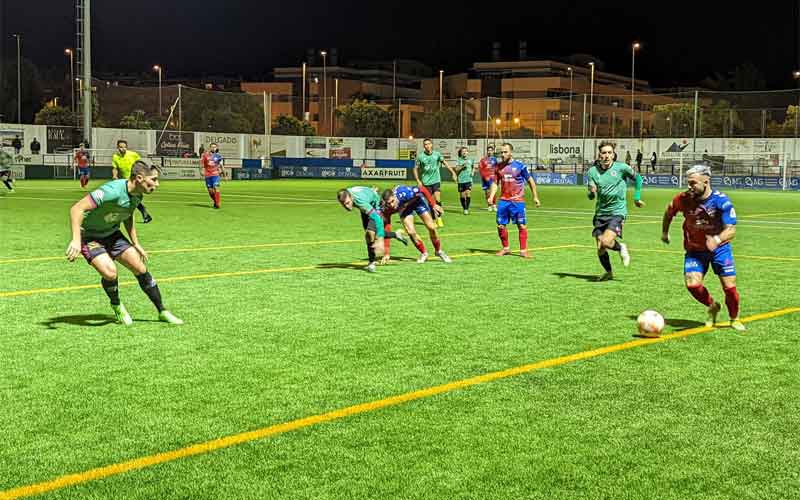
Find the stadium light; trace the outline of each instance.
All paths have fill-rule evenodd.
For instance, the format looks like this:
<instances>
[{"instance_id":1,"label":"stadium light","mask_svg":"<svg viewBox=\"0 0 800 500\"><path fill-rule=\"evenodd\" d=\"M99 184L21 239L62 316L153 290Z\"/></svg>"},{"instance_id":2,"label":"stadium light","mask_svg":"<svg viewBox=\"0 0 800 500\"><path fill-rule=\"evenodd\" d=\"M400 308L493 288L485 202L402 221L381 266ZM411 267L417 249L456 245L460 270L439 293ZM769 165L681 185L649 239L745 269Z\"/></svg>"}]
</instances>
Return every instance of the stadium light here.
<instances>
[{"instance_id":1,"label":"stadium light","mask_svg":"<svg viewBox=\"0 0 800 500\"><path fill-rule=\"evenodd\" d=\"M74 83L75 78L74 77L74 54L72 49L68 48L65 51L65 55L69 55L70 72L71 94L71 109L74 114L75 112L75 103L74 96L75 92Z\"/></svg>"},{"instance_id":2,"label":"stadium light","mask_svg":"<svg viewBox=\"0 0 800 500\"><path fill-rule=\"evenodd\" d=\"M321 120L326 117L327 103L327 80L326 75L327 57L327 51L324 50L320 52L323 59L323 92L322 109L320 114Z\"/></svg>"},{"instance_id":3,"label":"stadium light","mask_svg":"<svg viewBox=\"0 0 800 500\"><path fill-rule=\"evenodd\" d=\"M154 65L152 69L158 73L158 93L159 101L158 99L159 116L162 116L162 67L159 65Z\"/></svg>"},{"instance_id":4,"label":"stadium light","mask_svg":"<svg viewBox=\"0 0 800 500\"><path fill-rule=\"evenodd\" d=\"M568 115L569 113L568 124L568 137L571 137L571 127L572 119L571 121L572 110L573 88L573 77L574 71L571 66L566 68L570 75L570 80L569 103L569 110Z\"/></svg>"},{"instance_id":5,"label":"stadium light","mask_svg":"<svg viewBox=\"0 0 800 500\"><path fill-rule=\"evenodd\" d=\"M634 119L635 113L634 100L635 78L635 58L636 52L641 46L639 42L634 42L632 46L632 65L631 88L631 137L635 136L634 135Z\"/></svg>"}]
</instances>

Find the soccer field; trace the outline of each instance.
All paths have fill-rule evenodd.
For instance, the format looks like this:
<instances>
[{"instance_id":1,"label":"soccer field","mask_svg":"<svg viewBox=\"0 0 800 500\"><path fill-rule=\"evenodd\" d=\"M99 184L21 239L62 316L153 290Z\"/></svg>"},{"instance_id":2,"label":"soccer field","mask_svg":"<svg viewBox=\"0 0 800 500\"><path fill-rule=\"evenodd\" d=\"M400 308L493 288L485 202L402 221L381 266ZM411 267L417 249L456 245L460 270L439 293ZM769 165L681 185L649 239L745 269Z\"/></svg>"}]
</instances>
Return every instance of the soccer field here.
<instances>
[{"instance_id":1,"label":"soccer field","mask_svg":"<svg viewBox=\"0 0 800 500\"><path fill-rule=\"evenodd\" d=\"M0 500L42 494L42 498L319 498L752 499L798 498L800 487L800 369L800 193L730 191L739 220L733 245L746 332L704 327L705 310L683 287L682 215L673 222L670 247L660 242L662 212L676 190L644 189L645 209L632 208L624 233L633 260L626 270L612 252L615 281L594 282L601 271L590 232L593 207L582 188L539 186L542 209L528 208L530 260L492 255L500 246L493 214L486 212L478 188L468 217L461 214L454 183L444 184L445 224L440 236L453 264L434 258L419 266L415 247L392 244L393 262L367 274L360 216L343 211L334 197L345 181L262 181L222 183L222 210L213 210L202 182L165 181L145 202L155 221L136 227L167 307L187 323L179 327L157 322L156 311L128 271L120 266L120 295L135 321L131 327L116 325L98 274L81 259L71 264L62 256L70 239L68 208L84 194L76 181L19 181L16 193L0 197L0 371L0 429ZM666 336L658 340L635 338L637 314L655 308L667 319ZM718 280L711 273L705 283L716 300L725 302ZM517 230L509 225L512 252L518 249ZM417 228L430 250L428 234L418 221Z\"/></svg>"}]
</instances>

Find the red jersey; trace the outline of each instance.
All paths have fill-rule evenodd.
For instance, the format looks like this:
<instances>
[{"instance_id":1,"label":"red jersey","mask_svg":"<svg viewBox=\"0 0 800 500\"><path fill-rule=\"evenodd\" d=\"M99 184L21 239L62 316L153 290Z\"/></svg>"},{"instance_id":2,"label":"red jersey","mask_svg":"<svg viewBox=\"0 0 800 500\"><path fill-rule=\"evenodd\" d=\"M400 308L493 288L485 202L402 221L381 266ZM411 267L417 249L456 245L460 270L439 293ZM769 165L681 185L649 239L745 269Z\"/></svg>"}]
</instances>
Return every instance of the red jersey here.
<instances>
[{"instance_id":1,"label":"red jersey","mask_svg":"<svg viewBox=\"0 0 800 500\"><path fill-rule=\"evenodd\" d=\"M498 163L496 167L496 182L501 186L501 200L517 202L524 202L525 185L528 179L531 178L526 166L518 160L513 160L509 163Z\"/></svg>"},{"instance_id":2,"label":"red jersey","mask_svg":"<svg viewBox=\"0 0 800 500\"><path fill-rule=\"evenodd\" d=\"M84 151L79 150L75 153L74 160L76 164L77 164L79 168L89 168L90 159L89 152L84 150Z\"/></svg>"},{"instance_id":3,"label":"red jersey","mask_svg":"<svg viewBox=\"0 0 800 500\"><path fill-rule=\"evenodd\" d=\"M714 190L708 198L701 200L692 196L687 192L682 192L674 197L667 209L668 214L673 217L681 211L684 215L685 219L683 224L684 242L685 251L707 251L706 240L706 235L719 235L726 225L736 225L736 214L730 199L724 194Z\"/></svg>"},{"instance_id":4,"label":"red jersey","mask_svg":"<svg viewBox=\"0 0 800 500\"><path fill-rule=\"evenodd\" d=\"M487 181L495 175L495 168L496 170L497 161L495 157L485 157L480 160L479 167L480 174L483 181Z\"/></svg>"},{"instance_id":5,"label":"red jersey","mask_svg":"<svg viewBox=\"0 0 800 500\"><path fill-rule=\"evenodd\" d=\"M221 164L222 158L220 154L207 151L202 155L201 160L201 164L204 170L204 176L207 177L219 176L221 171Z\"/></svg>"}]
</instances>

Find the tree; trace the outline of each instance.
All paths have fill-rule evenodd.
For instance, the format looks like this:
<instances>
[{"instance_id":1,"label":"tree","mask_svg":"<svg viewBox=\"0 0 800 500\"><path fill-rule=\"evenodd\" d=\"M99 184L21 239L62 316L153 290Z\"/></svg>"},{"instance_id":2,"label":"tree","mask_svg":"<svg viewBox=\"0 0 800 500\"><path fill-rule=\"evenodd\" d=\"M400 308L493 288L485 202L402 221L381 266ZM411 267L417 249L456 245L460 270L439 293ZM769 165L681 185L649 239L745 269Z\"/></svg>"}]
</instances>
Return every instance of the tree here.
<instances>
[{"instance_id":1,"label":"tree","mask_svg":"<svg viewBox=\"0 0 800 500\"><path fill-rule=\"evenodd\" d=\"M209 131L235 133L264 133L264 112L262 102L255 96L243 93L236 93L214 92L182 87L182 109L183 130Z\"/></svg>"},{"instance_id":2,"label":"tree","mask_svg":"<svg viewBox=\"0 0 800 500\"><path fill-rule=\"evenodd\" d=\"M76 126L76 117L69 108L58 106L49 106L41 109L35 116L34 123L38 125Z\"/></svg>"},{"instance_id":3,"label":"tree","mask_svg":"<svg viewBox=\"0 0 800 500\"><path fill-rule=\"evenodd\" d=\"M133 111L129 114L122 117L119 124L120 128L131 129L148 129L152 128L150 120L146 116L145 111L138 109Z\"/></svg>"},{"instance_id":4,"label":"tree","mask_svg":"<svg viewBox=\"0 0 800 500\"><path fill-rule=\"evenodd\" d=\"M422 118L417 129L418 134L425 137L446 138L458 138L462 136L462 119L460 110L456 108L442 108L444 109L426 113ZM463 137L472 137L474 134L471 117L465 115L463 118Z\"/></svg>"},{"instance_id":5,"label":"tree","mask_svg":"<svg viewBox=\"0 0 800 500\"><path fill-rule=\"evenodd\" d=\"M393 137L396 129L394 114L373 102L362 100L355 100L350 104L337 107L336 115L341 121L341 134L345 136L366 137Z\"/></svg>"},{"instance_id":6,"label":"tree","mask_svg":"<svg viewBox=\"0 0 800 500\"><path fill-rule=\"evenodd\" d=\"M316 133L311 125L292 116L280 115L276 120L274 125L272 128L272 134L277 135L313 136Z\"/></svg>"},{"instance_id":7,"label":"tree","mask_svg":"<svg viewBox=\"0 0 800 500\"><path fill-rule=\"evenodd\" d=\"M707 137L723 137L734 134L742 129L744 125L739 113L733 109L728 101L724 100L720 100L706 107L704 107L699 111L700 115L699 129L698 134Z\"/></svg>"},{"instance_id":8,"label":"tree","mask_svg":"<svg viewBox=\"0 0 800 500\"><path fill-rule=\"evenodd\" d=\"M653 118L653 128L655 136L660 137L686 137L692 132L694 120L694 105L689 103L676 103L672 104L657 105L653 106L654 117Z\"/></svg>"},{"instance_id":9,"label":"tree","mask_svg":"<svg viewBox=\"0 0 800 500\"><path fill-rule=\"evenodd\" d=\"M23 58L20 66L22 114L22 123L30 123L37 112L41 109L42 97L42 84L38 69L31 61ZM1 121L10 122L17 121L17 63L15 59L10 59L5 62L3 80L0 84L3 90L0 94L3 100L0 104L0 113L3 117Z\"/></svg>"},{"instance_id":10,"label":"tree","mask_svg":"<svg viewBox=\"0 0 800 500\"><path fill-rule=\"evenodd\" d=\"M796 105L788 105L785 118L783 122L779 122L773 121L768 124L768 136L773 137L788 137L797 136L800 125L800 118L798 115L798 111L800 110L800 106Z\"/></svg>"}]
</instances>

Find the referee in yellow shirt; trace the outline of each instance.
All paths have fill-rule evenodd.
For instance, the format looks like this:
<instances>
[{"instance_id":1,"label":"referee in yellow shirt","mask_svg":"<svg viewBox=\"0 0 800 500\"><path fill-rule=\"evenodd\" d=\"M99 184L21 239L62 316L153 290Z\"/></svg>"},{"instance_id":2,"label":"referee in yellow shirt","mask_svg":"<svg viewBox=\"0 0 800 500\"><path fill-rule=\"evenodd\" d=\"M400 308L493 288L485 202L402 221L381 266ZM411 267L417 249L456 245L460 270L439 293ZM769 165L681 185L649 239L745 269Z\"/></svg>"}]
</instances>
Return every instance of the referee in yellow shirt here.
<instances>
[{"instance_id":1,"label":"referee in yellow shirt","mask_svg":"<svg viewBox=\"0 0 800 500\"><path fill-rule=\"evenodd\" d=\"M113 155L112 162L113 167L112 172L113 179L129 179L131 174L131 170L134 163L140 159L140 155L133 151L129 151L127 141L120 139L117 143L118 152ZM137 207L143 218L143 223L147 224L152 221L152 217L147 211L144 205L140 203Z\"/></svg>"}]
</instances>

